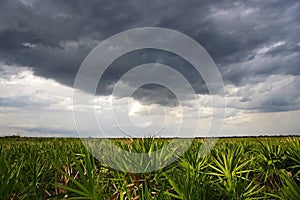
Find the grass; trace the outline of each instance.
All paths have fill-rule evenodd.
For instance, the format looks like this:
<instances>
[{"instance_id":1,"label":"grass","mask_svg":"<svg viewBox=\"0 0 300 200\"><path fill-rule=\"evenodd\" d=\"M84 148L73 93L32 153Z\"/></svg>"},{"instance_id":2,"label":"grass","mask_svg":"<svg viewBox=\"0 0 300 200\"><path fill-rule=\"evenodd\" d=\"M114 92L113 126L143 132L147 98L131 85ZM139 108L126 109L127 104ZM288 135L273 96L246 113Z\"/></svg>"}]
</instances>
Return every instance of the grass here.
<instances>
[{"instance_id":1,"label":"grass","mask_svg":"<svg viewBox=\"0 0 300 200\"><path fill-rule=\"evenodd\" d=\"M95 159L86 149L80 139L54 138L0 138L0 199L125 199L145 200L152 199L241 199L281 199L300 200L300 140L296 137L275 137L273 138L229 138L219 139L216 145L210 153L203 156L198 151L204 139L195 139L189 149L172 164L156 171L147 173L132 173L115 170ZM144 139L114 139L110 141L128 151L150 153L160 148L171 141L166 139L159 139L148 138ZM120 165L124 167L132 165L126 162L138 162L124 159ZM102 152L105 156L108 152Z\"/></svg>"}]
</instances>

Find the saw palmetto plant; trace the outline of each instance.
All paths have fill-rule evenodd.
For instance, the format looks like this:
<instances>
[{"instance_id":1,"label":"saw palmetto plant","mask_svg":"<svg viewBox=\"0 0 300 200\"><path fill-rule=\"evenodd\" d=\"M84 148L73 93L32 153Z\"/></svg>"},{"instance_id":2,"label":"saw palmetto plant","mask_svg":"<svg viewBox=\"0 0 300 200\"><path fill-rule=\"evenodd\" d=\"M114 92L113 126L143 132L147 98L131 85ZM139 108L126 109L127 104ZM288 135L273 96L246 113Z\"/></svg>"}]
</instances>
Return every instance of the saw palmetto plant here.
<instances>
[{"instance_id":1,"label":"saw palmetto plant","mask_svg":"<svg viewBox=\"0 0 300 200\"><path fill-rule=\"evenodd\" d=\"M80 139L61 139L21 138L17 140L10 138L0 138L0 199L105 199L120 200L133 199L137 200L160 199L194 199L198 200L221 199L299 199L300 189L300 145L299 138L278 138L263 138L219 139L212 151L203 155L199 150L203 143L203 139L195 139L187 150L171 164L152 172L140 173L121 171L112 168L106 163L119 161L112 159L112 152L100 152L107 157L107 162L103 163L94 158L82 143ZM165 148L163 147L171 141L168 139L143 138L145 139L113 139L113 143L125 150L133 152L140 152L150 155L161 156L161 154L155 154L155 150ZM143 164L144 160L130 160L130 158L125 158L116 163L125 169L133 166L132 162Z\"/></svg>"}]
</instances>

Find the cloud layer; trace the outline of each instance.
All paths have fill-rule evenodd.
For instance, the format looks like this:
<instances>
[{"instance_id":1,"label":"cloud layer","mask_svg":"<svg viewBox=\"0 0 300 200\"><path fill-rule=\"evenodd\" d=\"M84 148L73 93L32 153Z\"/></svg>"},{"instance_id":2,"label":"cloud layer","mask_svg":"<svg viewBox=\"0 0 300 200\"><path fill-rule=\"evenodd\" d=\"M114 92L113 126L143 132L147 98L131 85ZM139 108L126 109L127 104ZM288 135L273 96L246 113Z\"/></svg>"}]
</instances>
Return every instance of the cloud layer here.
<instances>
[{"instance_id":1,"label":"cloud layer","mask_svg":"<svg viewBox=\"0 0 300 200\"><path fill-rule=\"evenodd\" d=\"M225 84L228 111L227 118L240 120L244 116L263 115L270 112L291 112L294 117L300 108L300 23L300 4L298 0L286 1L275 0L271 1L210 1L206 0L202 1L145 1L135 0L115 2L104 0L99 1L95 0L88 1L78 0L67 1L63 0L47 0L43 1L29 0L3 0L0 6L0 71L1 85L0 106L3 112L8 109L10 115L21 110L29 110L33 112L42 109L60 112L70 112L65 108L70 106L71 92L65 93L73 85L76 74L82 62L87 55L98 43L115 34L133 28L151 26L162 27L177 30L191 37L201 44L215 61L220 71ZM206 106L208 92L204 81L188 62L180 57L169 52L150 49L145 49L128 53L115 60L105 73L100 83L97 95L106 99L111 94L114 85L122 75L135 66L151 62L165 64L177 70L187 78L201 101L201 105ZM166 88L155 85L146 85L135 91L133 98L147 107L148 105L176 108L178 102L174 94ZM36 85L42 84L37 79L45 83L50 92ZM1 125L12 126L3 117ZM19 82L14 85L14 81L23 80L28 82L24 85ZM36 126L32 118L32 124L23 122L29 127ZM189 108L189 97L183 104ZM169 79L167 75L161 74L161 79ZM130 87L131 83L127 81L123 86ZM120 101L128 96L117 96ZM7 91L15 91L15 95ZM293 125L293 129L300 131ZM43 126L39 124L37 128Z\"/></svg>"}]
</instances>

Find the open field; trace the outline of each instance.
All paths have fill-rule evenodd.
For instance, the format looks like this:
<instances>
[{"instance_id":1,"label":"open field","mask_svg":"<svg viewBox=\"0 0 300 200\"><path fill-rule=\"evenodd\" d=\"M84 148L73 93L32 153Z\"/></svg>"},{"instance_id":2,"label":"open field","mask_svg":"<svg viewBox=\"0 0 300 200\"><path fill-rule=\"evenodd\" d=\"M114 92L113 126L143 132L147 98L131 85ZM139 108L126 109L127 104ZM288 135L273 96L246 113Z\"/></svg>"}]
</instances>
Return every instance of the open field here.
<instances>
[{"instance_id":1,"label":"open field","mask_svg":"<svg viewBox=\"0 0 300 200\"><path fill-rule=\"evenodd\" d=\"M199 139L194 140L190 148L177 161L162 169L150 173L138 174L122 172L112 169L100 163L86 151L80 139L56 138L0 138L0 199L61 199L65 198L82 199L195 199L279 199L300 200L300 140L296 137L273 137L268 138L220 138L211 153L203 157L199 155L198 151L203 140ZM149 152L162 146L169 140L149 138L145 139L117 139L111 140L123 148L138 152Z\"/></svg>"}]
</instances>

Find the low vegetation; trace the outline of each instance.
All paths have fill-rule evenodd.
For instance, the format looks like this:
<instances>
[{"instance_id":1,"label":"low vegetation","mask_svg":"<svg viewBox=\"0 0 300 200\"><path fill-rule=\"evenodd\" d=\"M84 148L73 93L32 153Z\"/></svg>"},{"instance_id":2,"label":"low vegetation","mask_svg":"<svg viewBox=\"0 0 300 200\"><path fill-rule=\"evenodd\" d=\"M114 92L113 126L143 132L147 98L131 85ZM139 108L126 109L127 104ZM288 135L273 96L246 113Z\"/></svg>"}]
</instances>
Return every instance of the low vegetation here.
<instances>
[{"instance_id":1,"label":"low vegetation","mask_svg":"<svg viewBox=\"0 0 300 200\"><path fill-rule=\"evenodd\" d=\"M152 172L142 174L121 172L107 166L95 159L85 148L80 139L42 138L0 138L0 199L130 199L138 200L159 199L194 199L198 200L205 199L215 200L220 199L279 199L300 200L300 140L296 137L276 137L272 138L235 138L219 139L216 145L208 155L201 156L198 151L204 139L195 139L189 149L172 164L162 169ZM149 152L162 147L170 140L147 138L145 139L117 139L111 140L124 149L133 150L137 152Z\"/></svg>"}]
</instances>

